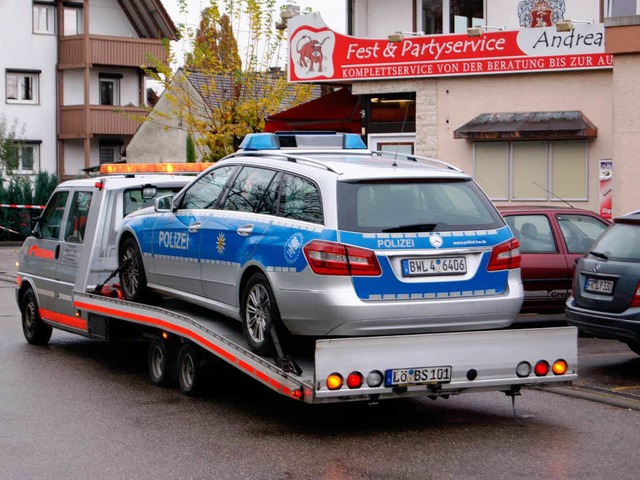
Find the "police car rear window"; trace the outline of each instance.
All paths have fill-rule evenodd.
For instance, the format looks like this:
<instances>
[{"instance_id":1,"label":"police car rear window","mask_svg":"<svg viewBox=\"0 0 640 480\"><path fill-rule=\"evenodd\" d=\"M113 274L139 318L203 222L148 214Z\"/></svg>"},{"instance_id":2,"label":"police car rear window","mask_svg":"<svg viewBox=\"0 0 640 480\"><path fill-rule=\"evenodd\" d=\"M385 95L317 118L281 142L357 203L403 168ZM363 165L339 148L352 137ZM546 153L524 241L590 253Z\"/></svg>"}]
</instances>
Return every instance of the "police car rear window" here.
<instances>
[{"instance_id":1,"label":"police car rear window","mask_svg":"<svg viewBox=\"0 0 640 480\"><path fill-rule=\"evenodd\" d=\"M476 184L470 180L429 179L419 180L363 182L353 183L340 182L338 186L339 229L358 232L390 232L461 231L499 228L504 225L504 221L491 203Z\"/></svg>"}]
</instances>

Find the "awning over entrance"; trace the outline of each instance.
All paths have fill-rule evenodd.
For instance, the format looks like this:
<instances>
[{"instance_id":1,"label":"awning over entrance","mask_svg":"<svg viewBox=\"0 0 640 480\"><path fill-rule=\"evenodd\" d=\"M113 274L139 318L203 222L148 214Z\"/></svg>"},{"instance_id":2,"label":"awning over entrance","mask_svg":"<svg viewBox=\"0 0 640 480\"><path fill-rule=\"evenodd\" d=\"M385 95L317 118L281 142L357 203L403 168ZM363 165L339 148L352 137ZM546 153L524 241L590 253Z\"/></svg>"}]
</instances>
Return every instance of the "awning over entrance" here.
<instances>
[{"instance_id":1,"label":"awning over entrance","mask_svg":"<svg viewBox=\"0 0 640 480\"><path fill-rule=\"evenodd\" d=\"M454 139L465 139L473 141L549 140L564 139L580 139L593 138L597 136L597 128L579 111L556 111L554 112L526 112L484 113L479 115L454 131Z\"/></svg>"},{"instance_id":2,"label":"awning over entrance","mask_svg":"<svg viewBox=\"0 0 640 480\"><path fill-rule=\"evenodd\" d=\"M276 114L270 116L266 118L265 132L300 130L331 130L339 132L355 133L360 134L361 130L360 100L358 96L354 95L345 87L337 91L327 94L313 100Z\"/></svg>"}]
</instances>

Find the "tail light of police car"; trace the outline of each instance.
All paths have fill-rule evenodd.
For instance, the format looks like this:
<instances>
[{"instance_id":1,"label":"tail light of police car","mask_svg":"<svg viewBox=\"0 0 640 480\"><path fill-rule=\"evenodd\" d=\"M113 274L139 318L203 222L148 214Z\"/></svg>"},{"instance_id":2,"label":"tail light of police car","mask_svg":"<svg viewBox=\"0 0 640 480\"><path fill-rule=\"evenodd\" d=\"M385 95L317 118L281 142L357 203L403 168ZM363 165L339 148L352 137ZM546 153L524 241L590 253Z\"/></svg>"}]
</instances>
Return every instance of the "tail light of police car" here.
<instances>
[{"instance_id":1,"label":"tail light of police car","mask_svg":"<svg viewBox=\"0 0 640 480\"><path fill-rule=\"evenodd\" d=\"M636 286L635 291L630 304L631 307L640 307L640 280Z\"/></svg>"},{"instance_id":2,"label":"tail light of police car","mask_svg":"<svg viewBox=\"0 0 640 480\"><path fill-rule=\"evenodd\" d=\"M311 268L314 273L322 275L365 276L377 276L381 274L381 269L374 251L333 242L318 240L313 240L304 246L304 253Z\"/></svg>"},{"instance_id":3,"label":"tail light of police car","mask_svg":"<svg viewBox=\"0 0 640 480\"><path fill-rule=\"evenodd\" d=\"M494 271L519 268L521 263L521 257L519 247L519 241L515 238L514 238L495 246L492 250L490 259L486 270Z\"/></svg>"}]
</instances>

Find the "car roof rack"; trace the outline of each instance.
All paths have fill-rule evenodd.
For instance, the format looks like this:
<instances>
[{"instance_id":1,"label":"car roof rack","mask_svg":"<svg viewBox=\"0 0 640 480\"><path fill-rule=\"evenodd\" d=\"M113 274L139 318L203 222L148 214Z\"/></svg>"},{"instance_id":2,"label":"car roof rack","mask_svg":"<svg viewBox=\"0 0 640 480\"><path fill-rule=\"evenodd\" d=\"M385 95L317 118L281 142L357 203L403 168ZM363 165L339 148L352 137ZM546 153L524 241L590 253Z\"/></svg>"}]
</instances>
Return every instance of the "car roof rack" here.
<instances>
[{"instance_id":1,"label":"car roof rack","mask_svg":"<svg viewBox=\"0 0 640 480\"><path fill-rule=\"evenodd\" d=\"M452 164L436 159L430 157L426 157L413 154L409 154L398 152L385 151L377 150L372 150L371 153L378 156L387 155L399 156L412 161L417 162L419 161L431 163L449 168L450 169L458 172L462 172L462 170Z\"/></svg>"}]
</instances>

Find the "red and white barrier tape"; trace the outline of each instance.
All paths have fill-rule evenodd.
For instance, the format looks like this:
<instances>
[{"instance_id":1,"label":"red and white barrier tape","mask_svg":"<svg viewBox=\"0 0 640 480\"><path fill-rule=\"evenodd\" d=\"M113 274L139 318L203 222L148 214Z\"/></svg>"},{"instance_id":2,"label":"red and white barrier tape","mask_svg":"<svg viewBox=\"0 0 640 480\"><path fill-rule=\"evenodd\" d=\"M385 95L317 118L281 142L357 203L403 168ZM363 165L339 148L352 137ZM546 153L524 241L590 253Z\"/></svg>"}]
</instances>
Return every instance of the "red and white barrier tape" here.
<instances>
[{"instance_id":1,"label":"red and white barrier tape","mask_svg":"<svg viewBox=\"0 0 640 480\"><path fill-rule=\"evenodd\" d=\"M8 231L12 233L20 235L20 233L11 229L1 226L0 225L0 229L3 230Z\"/></svg>"},{"instance_id":2,"label":"red and white barrier tape","mask_svg":"<svg viewBox=\"0 0 640 480\"><path fill-rule=\"evenodd\" d=\"M31 205L11 204L0 204L0 207L9 208L16 208L37 209L44 209L44 206L38 205Z\"/></svg>"}]
</instances>

